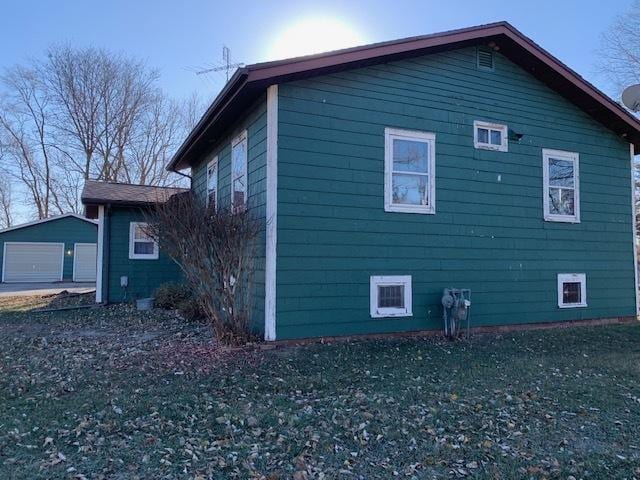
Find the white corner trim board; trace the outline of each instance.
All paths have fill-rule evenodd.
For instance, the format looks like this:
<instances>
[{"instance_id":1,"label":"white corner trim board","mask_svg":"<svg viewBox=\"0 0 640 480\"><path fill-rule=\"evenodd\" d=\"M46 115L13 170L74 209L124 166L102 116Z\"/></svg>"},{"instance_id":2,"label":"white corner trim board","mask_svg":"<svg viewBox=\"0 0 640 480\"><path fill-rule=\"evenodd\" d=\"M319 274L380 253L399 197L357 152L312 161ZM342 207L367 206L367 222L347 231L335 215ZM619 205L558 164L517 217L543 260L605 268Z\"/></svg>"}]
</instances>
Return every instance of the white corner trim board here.
<instances>
[{"instance_id":1,"label":"white corner trim board","mask_svg":"<svg viewBox=\"0 0 640 480\"><path fill-rule=\"evenodd\" d=\"M635 296L636 318L640 313L639 285L637 255L637 243L636 212L635 192L634 169L634 161L635 155L634 146L631 142L630 147L630 165L631 187L631 195L632 219L633 260L635 288Z\"/></svg>"},{"instance_id":2,"label":"white corner trim board","mask_svg":"<svg viewBox=\"0 0 640 480\"><path fill-rule=\"evenodd\" d=\"M265 274L265 340L270 341L276 340L276 266L277 244L277 178L278 174L277 159L278 147L277 143L278 131L278 85L270 85L267 90L267 147L266 170L266 229Z\"/></svg>"},{"instance_id":3,"label":"white corner trim board","mask_svg":"<svg viewBox=\"0 0 640 480\"><path fill-rule=\"evenodd\" d=\"M103 263L104 241L104 225L105 207L101 204L98 208L98 222L97 245L97 259L96 282L96 303L103 303Z\"/></svg>"}]
</instances>

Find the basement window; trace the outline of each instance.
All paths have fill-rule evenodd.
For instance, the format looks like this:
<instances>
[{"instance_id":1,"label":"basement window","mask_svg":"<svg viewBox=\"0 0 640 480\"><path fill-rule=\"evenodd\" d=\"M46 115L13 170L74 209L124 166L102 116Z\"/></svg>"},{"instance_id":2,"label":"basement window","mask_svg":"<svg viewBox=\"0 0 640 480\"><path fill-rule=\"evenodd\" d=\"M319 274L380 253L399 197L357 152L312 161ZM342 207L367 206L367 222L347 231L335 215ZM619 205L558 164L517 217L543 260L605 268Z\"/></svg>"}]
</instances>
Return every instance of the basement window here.
<instances>
[{"instance_id":1,"label":"basement window","mask_svg":"<svg viewBox=\"0 0 640 480\"><path fill-rule=\"evenodd\" d=\"M508 151L508 129L506 125L478 121L474 121L474 147L477 149L485 149L506 152Z\"/></svg>"},{"instance_id":2,"label":"basement window","mask_svg":"<svg viewBox=\"0 0 640 480\"><path fill-rule=\"evenodd\" d=\"M558 307L563 308L586 307L586 275L583 273L572 273L570 274L558 274L557 278L558 298Z\"/></svg>"},{"instance_id":3,"label":"basement window","mask_svg":"<svg viewBox=\"0 0 640 480\"><path fill-rule=\"evenodd\" d=\"M385 128L385 211L391 212L435 214L435 134L426 132L402 130L390 128Z\"/></svg>"},{"instance_id":4,"label":"basement window","mask_svg":"<svg viewBox=\"0 0 640 480\"><path fill-rule=\"evenodd\" d=\"M231 207L234 212L238 212L246 209L247 197L247 132L245 131L237 137L232 142L231 158L232 170Z\"/></svg>"},{"instance_id":5,"label":"basement window","mask_svg":"<svg viewBox=\"0 0 640 480\"><path fill-rule=\"evenodd\" d=\"M543 149L543 194L544 220L550 221L576 223L580 223L579 190L579 153Z\"/></svg>"},{"instance_id":6,"label":"basement window","mask_svg":"<svg viewBox=\"0 0 640 480\"><path fill-rule=\"evenodd\" d=\"M411 276L370 276L370 314L372 318L395 317L403 317L412 316L412 303Z\"/></svg>"},{"instance_id":7,"label":"basement window","mask_svg":"<svg viewBox=\"0 0 640 480\"><path fill-rule=\"evenodd\" d=\"M211 207L213 210L217 210L218 176L218 156L215 156L212 161L208 163L207 168L207 206Z\"/></svg>"},{"instance_id":8,"label":"basement window","mask_svg":"<svg viewBox=\"0 0 640 480\"><path fill-rule=\"evenodd\" d=\"M130 222L129 243L129 259L144 259L153 260L158 259L159 254L157 242L148 234L149 225L147 223L139 222Z\"/></svg>"}]
</instances>

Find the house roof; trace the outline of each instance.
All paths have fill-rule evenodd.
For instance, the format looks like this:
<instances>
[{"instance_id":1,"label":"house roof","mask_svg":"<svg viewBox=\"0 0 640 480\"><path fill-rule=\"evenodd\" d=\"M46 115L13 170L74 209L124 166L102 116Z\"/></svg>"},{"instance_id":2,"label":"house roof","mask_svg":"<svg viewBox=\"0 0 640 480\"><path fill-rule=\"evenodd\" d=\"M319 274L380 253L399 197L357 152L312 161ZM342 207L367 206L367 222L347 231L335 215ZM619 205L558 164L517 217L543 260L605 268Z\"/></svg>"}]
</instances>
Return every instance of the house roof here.
<instances>
[{"instance_id":1,"label":"house roof","mask_svg":"<svg viewBox=\"0 0 640 480\"><path fill-rule=\"evenodd\" d=\"M555 57L520 32L507 22L498 22L473 27L379 43L278 61L253 64L237 70L207 110L175 154L167 168L174 171L187 168L207 150L207 146L218 140L225 131L270 85L355 68L480 44L491 45L516 64L577 105L594 118L635 145L636 151L640 151L640 121L621 106Z\"/></svg>"},{"instance_id":2,"label":"house roof","mask_svg":"<svg viewBox=\"0 0 640 480\"><path fill-rule=\"evenodd\" d=\"M89 205L102 205L107 204L129 206L146 206L167 201L172 195L189 191L188 189L171 187L163 187L112 182L106 182L91 180L86 180L81 196L82 204Z\"/></svg>"},{"instance_id":3,"label":"house roof","mask_svg":"<svg viewBox=\"0 0 640 480\"><path fill-rule=\"evenodd\" d=\"M0 229L0 234L25 228L41 224L58 220L66 218L75 218L92 224L97 225L96 221L86 218L78 214L72 213L68 213L66 214L58 215L18 225L1 230Z\"/></svg>"}]
</instances>

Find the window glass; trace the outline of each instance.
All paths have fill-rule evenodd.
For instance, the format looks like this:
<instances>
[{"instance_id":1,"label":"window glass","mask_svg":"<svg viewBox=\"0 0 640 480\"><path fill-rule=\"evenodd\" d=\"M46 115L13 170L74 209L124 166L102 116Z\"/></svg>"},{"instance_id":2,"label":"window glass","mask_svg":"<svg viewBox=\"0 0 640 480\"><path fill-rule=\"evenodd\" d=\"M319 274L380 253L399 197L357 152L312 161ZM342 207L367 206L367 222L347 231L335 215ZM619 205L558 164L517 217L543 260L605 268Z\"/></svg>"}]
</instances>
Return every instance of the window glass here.
<instances>
[{"instance_id":1,"label":"window glass","mask_svg":"<svg viewBox=\"0 0 640 480\"><path fill-rule=\"evenodd\" d=\"M564 282L563 285L563 304L577 304L582 302L581 295L581 282Z\"/></svg>"},{"instance_id":2,"label":"window glass","mask_svg":"<svg viewBox=\"0 0 640 480\"><path fill-rule=\"evenodd\" d=\"M429 147L427 143L400 139L393 139L393 171L428 173Z\"/></svg>"},{"instance_id":3,"label":"window glass","mask_svg":"<svg viewBox=\"0 0 640 480\"><path fill-rule=\"evenodd\" d=\"M404 285L382 285L378 287L378 308L404 308Z\"/></svg>"},{"instance_id":4,"label":"window glass","mask_svg":"<svg viewBox=\"0 0 640 480\"><path fill-rule=\"evenodd\" d=\"M478 128L477 133L478 143L489 143L489 130L484 128Z\"/></svg>"},{"instance_id":5,"label":"window glass","mask_svg":"<svg viewBox=\"0 0 640 480\"><path fill-rule=\"evenodd\" d=\"M393 193L392 200L394 204L415 205L429 205L428 176L419 176L394 173L392 178L393 186Z\"/></svg>"},{"instance_id":6,"label":"window glass","mask_svg":"<svg viewBox=\"0 0 640 480\"><path fill-rule=\"evenodd\" d=\"M247 140L245 136L244 138L232 146L232 207L237 208L246 205L247 179Z\"/></svg>"},{"instance_id":7,"label":"window glass","mask_svg":"<svg viewBox=\"0 0 640 480\"><path fill-rule=\"evenodd\" d=\"M216 206L217 189L218 181L218 164L217 158L211 163L210 163L207 169L207 201L209 205L215 208Z\"/></svg>"},{"instance_id":8,"label":"window glass","mask_svg":"<svg viewBox=\"0 0 640 480\"><path fill-rule=\"evenodd\" d=\"M498 130L491 130L491 144L496 145L501 145L502 143L502 135L500 131Z\"/></svg>"}]
</instances>

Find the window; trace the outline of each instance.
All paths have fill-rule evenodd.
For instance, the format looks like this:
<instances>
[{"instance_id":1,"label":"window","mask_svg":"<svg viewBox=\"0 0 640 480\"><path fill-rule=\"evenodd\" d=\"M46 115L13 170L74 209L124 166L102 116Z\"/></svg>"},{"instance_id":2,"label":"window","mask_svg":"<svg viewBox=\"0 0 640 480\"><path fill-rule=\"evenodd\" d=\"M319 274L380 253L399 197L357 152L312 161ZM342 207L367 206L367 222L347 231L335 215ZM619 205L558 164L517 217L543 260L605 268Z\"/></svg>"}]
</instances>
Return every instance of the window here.
<instances>
[{"instance_id":1,"label":"window","mask_svg":"<svg viewBox=\"0 0 640 480\"><path fill-rule=\"evenodd\" d=\"M388 128L385 131L385 210L390 212L423 213L431 214L435 213L435 134L423 132L400 130Z\"/></svg>"},{"instance_id":2,"label":"window","mask_svg":"<svg viewBox=\"0 0 640 480\"><path fill-rule=\"evenodd\" d=\"M212 207L214 210L217 209L218 174L218 158L219 157L215 156L212 161L208 163L207 168L207 205Z\"/></svg>"},{"instance_id":3,"label":"window","mask_svg":"<svg viewBox=\"0 0 640 480\"><path fill-rule=\"evenodd\" d=\"M484 149L500 151L504 152L508 151L508 129L506 125L496 124L478 121L474 121L474 147L478 149Z\"/></svg>"},{"instance_id":4,"label":"window","mask_svg":"<svg viewBox=\"0 0 640 480\"><path fill-rule=\"evenodd\" d=\"M483 70L487 70L494 71L494 55L492 50L485 48L477 48L477 68Z\"/></svg>"},{"instance_id":5,"label":"window","mask_svg":"<svg viewBox=\"0 0 640 480\"><path fill-rule=\"evenodd\" d=\"M237 212L246 208L247 194L247 132L245 131L233 140L232 145L231 157L232 165L232 173L231 206L233 211Z\"/></svg>"},{"instance_id":6,"label":"window","mask_svg":"<svg viewBox=\"0 0 640 480\"><path fill-rule=\"evenodd\" d=\"M557 278L558 298L558 307L562 308L583 307L587 307L586 298L586 275L582 273L578 274L572 273L574 274L558 274Z\"/></svg>"},{"instance_id":7,"label":"window","mask_svg":"<svg viewBox=\"0 0 640 480\"><path fill-rule=\"evenodd\" d=\"M543 149L543 183L544 219L549 221L580 223L579 192L579 157L577 153Z\"/></svg>"},{"instance_id":8,"label":"window","mask_svg":"<svg viewBox=\"0 0 640 480\"><path fill-rule=\"evenodd\" d=\"M391 317L401 317L412 316L412 305L411 276L371 276L370 281L370 314L372 318Z\"/></svg>"},{"instance_id":9,"label":"window","mask_svg":"<svg viewBox=\"0 0 640 480\"><path fill-rule=\"evenodd\" d=\"M154 240L147 232L148 224L140 222L130 222L129 243L129 259L158 259L158 245Z\"/></svg>"}]
</instances>

